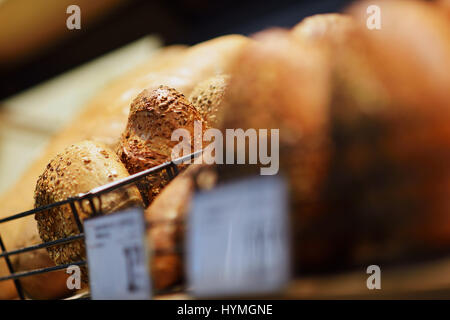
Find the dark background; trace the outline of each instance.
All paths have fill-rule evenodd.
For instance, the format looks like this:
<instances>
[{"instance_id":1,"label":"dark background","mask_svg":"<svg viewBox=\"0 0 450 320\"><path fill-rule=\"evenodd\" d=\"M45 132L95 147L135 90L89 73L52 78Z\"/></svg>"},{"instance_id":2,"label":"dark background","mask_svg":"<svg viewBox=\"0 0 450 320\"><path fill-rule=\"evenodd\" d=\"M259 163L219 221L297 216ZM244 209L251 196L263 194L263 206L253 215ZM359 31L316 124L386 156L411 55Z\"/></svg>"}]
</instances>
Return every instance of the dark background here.
<instances>
[{"instance_id":1,"label":"dark background","mask_svg":"<svg viewBox=\"0 0 450 320\"><path fill-rule=\"evenodd\" d=\"M350 0L322 0L318 1L266 0L262 1L246 0L213 1L201 0L148 1L141 0L133 0L121 6L87 27L76 31L44 49L17 62L0 61L0 100L61 73L87 61L149 34L157 34L162 37L164 44L193 44L225 34L236 33L248 35L271 26L291 27L299 22L303 18L313 14L339 11L350 3Z\"/></svg>"}]
</instances>

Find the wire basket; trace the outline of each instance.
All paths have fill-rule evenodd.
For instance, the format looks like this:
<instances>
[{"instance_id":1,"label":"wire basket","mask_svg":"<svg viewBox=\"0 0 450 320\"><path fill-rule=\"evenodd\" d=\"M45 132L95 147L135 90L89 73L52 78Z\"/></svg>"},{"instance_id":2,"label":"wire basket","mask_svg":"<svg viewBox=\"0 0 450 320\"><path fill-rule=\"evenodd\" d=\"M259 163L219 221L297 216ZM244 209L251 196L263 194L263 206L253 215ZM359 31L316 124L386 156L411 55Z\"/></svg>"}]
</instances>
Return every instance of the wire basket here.
<instances>
[{"instance_id":1,"label":"wire basket","mask_svg":"<svg viewBox=\"0 0 450 320\"><path fill-rule=\"evenodd\" d=\"M42 243L9 251L6 248L0 234L0 248L1 250L0 257L5 259L10 275L0 277L0 281L13 280L15 286L20 299L26 299L19 279L25 277L61 270L73 265L80 266L87 264L86 260L82 260L65 264L15 273L10 257L19 254L68 243L85 238L83 228L77 208L75 204L78 203L82 208L82 203L88 201L93 216L102 215L101 208L98 211L93 200L97 199L101 204L101 196L116 189L133 184L148 176L154 175L164 171L170 181L179 173L178 165L187 161L191 161L199 156L203 152L200 150L190 154L137 173L127 177L93 189L88 192L57 202L20 213L9 216L0 220L0 224L37 214L53 208L65 205L69 205L72 211L79 233L68 237ZM179 250L178 247L173 250ZM159 254L155 251L154 254Z\"/></svg>"}]
</instances>

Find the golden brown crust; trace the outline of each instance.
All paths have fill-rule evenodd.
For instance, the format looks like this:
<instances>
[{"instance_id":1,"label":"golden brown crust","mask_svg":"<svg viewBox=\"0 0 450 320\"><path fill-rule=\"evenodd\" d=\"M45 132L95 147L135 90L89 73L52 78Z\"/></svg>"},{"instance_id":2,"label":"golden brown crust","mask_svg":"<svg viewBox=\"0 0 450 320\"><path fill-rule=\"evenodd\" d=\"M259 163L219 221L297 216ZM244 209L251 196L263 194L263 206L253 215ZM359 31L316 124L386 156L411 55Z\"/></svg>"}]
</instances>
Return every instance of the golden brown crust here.
<instances>
[{"instance_id":1,"label":"golden brown crust","mask_svg":"<svg viewBox=\"0 0 450 320\"><path fill-rule=\"evenodd\" d=\"M156 289L164 289L181 281L184 276L184 260L182 252L184 247L185 229L185 223L186 217L190 209L190 204L195 188L205 189L211 187L211 182L207 185L198 180L198 174L202 171L206 171L209 166L205 165L192 164L181 174L168 184L168 185L155 199L153 203L146 209L145 213L146 221L151 225L148 235L148 239L153 249L154 254L151 263L151 269L154 285Z\"/></svg>"},{"instance_id":2,"label":"golden brown crust","mask_svg":"<svg viewBox=\"0 0 450 320\"><path fill-rule=\"evenodd\" d=\"M193 104L200 113L209 127L215 128L220 124L222 111L220 107L225 93L229 76L223 75L219 75L203 81L196 86L189 97L189 101Z\"/></svg>"},{"instance_id":3,"label":"golden brown crust","mask_svg":"<svg viewBox=\"0 0 450 320\"><path fill-rule=\"evenodd\" d=\"M311 16L304 19L294 27L291 31L293 35L302 39L312 44L315 43L321 43L328 46L332 43L336 45L347 41L355 30L357 25L351 16L337 13L331 13L329 14L320 14Z\"/></svg>"},{"instance_id":4,"label":"golden brown crust","mask_svg":"<svg viewBox=\"0 0 450 320\"><path fill-rule=\"evenodd\" d=\"M356 76L361 68L345 54L336 57L342 67L338 71L340 91L336 90L337 95L334 110L347 106L348 114L337 113L335 120L341 134L341 159L344 166L341 170L353 176L353 181L347 181L347 187L337 189L342 192L348 192L350 183L356 192L352 204L356 217L365 215L365 219L360 221L361 229L378 231L360 235L357 241L363 249L355 249L357 256L363 260L368 257L381 256L392 258L441 250L450 244L450 233L447 197L450 172L448 167L450 144L450 75L446 70L450 70L450 21L438 7L431 3L416 1L378 1L370 4L379 5L382 13L382 28L373 32L367 29L363 11L369 4L368 0L353 6L348 10L359 24L364 38L364 46L352 55L366 64L365 70L372 70L363 76L348 77L350 68ZM376 86L361 86L361 79L370 79ZM368 227L372 225L378 225L377 229Z\"/></svg>"},{"instance_id":5,"label":"golden brown crust","mask_svg":"<svg viewBox=\"0 0 450 320\"><path fill-rule=\"evenodd\" d=\"M449 19L450 17L450 0L437 0L437 5L438 5L442 8L446 10L448 14Z\"/></svg>"},{"instance_id":6,"label":"golden brown crust","mask_svg":"<svg viewBox=\"0 0 450 320\"><path fill-rule=\"evenodd\" d=\"M408 105L415 105L419 110L424 107L428 109L430 105L439 107L449 106L447 95L450 90L450 64L450 36L449 19L445 12L433 3L412 0L380 1L362 1L349 8L348 12L354 17L368 41L367 53L374 65L379 66L378 73L390 94L396 99L403 101ZM379 5L382 15L381 30L369 30L366 26L367 21L366 8L373 4Z\"/></svg>"},{"instance_id":7,"label":"golden brown crust","mask_svg":"<svg viewBox=\"0 0 450 320\"><path fill-rule=\"evenodd\" d=\"M449 34L450 26L432 4L415 1L363 1L350 8L351 19L336 15L318 15L306 19L293 30L295 35L312 44L319 44L326 48L333 63L332 94L330 113L333 148L332 160L321 199L325 206L322 214L313 219L304 233L303 260L303 267L314 271L328 265L337 267L377 260L382 261L403 258L423 252L425 238L428 253L449 243L448 214L443 213L448 206L441 201L449 182L448 155L450 137L448 129L450 107L448 73L440 72L450 68ZM381 30L368 30L366 26L366 8L373 4L380 5L382 14ZM412 26L421 32L412 32Z\"/></svg>"},{"instance_id":8,"label":"golden brown crust","mask_svg":"<svg viewBox=\"0 0 450 320\"><path fill-rule=\"evenodd\" d=\"M310 232L305 234L309 242L302 250L312 252L304 261L304 266L309 263L311 270L328 265L337 267L372 261L393 260L423 253L425 239L435 241L434 247L427 244L428 254L439 247L436 243L449 245L448 215L443 214L445 205L441 198L447 191L449 171L447 166L449 145L449 78L433 66L436 61L441 68L448 69L450 56L448 34L450 27L441 14L429 4L413 1L359 2L349 10L355 22L355 27L330 29L319 37L310 37L309 41L327 46L333 62L332 95L330 113L333 150L331 166L325 183L326 187L322 199L326 206L322 214L309 225ZM366 8L372 4L380 5L382 14L381 30L369 31L366 26ZM309 28L323 30L322 16L310 17ZM345 32L344 36L335 37L336 30ZM314 238L314 233L321 229L321 235ZM411 32L411 25L420 33Z\"/></svg>"},{"instance_id":9,"label":"golden brown crust","mask_svg":"<svg viewBox=\"0 0 450 320\"><path fill-rule=\"evenodd\" d=\"M447 243L450 235L448 214L443 214L445 205L441 198L447 191L449 171L445 164L449 158L449 95L450 90L448 74L440 71L450 68L449 33L450 27L442 15L430 4L414 1L364 1L356 4L348 10L355 22L335 15L315 16L307 19L295 28L297 36L301 33L304 40L327 47L333 64L332 95L330 113L333 148L332 160L322 199L325 205L323 213L309 225L303 252L311 252L303 258L303 266L312 270L328 265L337 267L372 261L394 260L423 252L425 239L434 242L434 248L427 243L428 253ZM366 8L373 4L380 5L382 14L381 30L368 30L366 26ZM320 235L313 237L317 230L321 230ZM411 32L412 25L417 32ZM307 26L307 30L299 31Z\"/></svg>"},{"instance_id":10,"label":"golden brown crust","mask_svg":"<svg viewBox=\"0 0 450 320\"><path fill-rule=\"evenodd\" d=\"M297 150L301 152L310 147L315 150L314 155L321 150L326 141L328 115L327 107L328 69L322 51L312 46L308 47L293 37L286 30L271 30L256 35L257 42L248 45L237 59L231 74L231 80L224 101L226 108L222 129L231 128L280 129L280 152ZM303 168L305 177L310 176L301 185L303 197L312 197L317 191L318 176L314 178L314 174L323 175L320 169L314 170L311 166L322 167L321 161L312 160ZM281 154L281 162L289 161L285 154Z\"/></svg>"},{"instance_id":11,"label":"golden brown crust","mask_svg":"<svg viewBox=\"0 0 450 320\"><path fill-rule=\"evenodd\" d=\"M190 152L194 152L194 126L197 121L198 126L204 129L203 119L200 114L181 93L172 88L162 86L153 90L145 90L138 95L131 105L131 109L127 126L122 136L117 153L131 175L171 160L173 147L180 143L184 143ZM151 203L154 198L169 181L164 172L148 177L143 181L137 184L146 202ZM172 134L177 129L185 129L190 135L190 141L172 141ZM183 164L180 169L184 168Z\"/></svg>"},{"instance_id":12,"label":"golden brown crust","mask_svg":"<svg viewBox=\"0 0 450 320\"><path fill-rule=\"evenodd\" d=\"M184 219L188 209L193 185L191 178L187 170L170 183L147 209L145 213L146 219L151 225L148 235L148 239L153 249L153 255L151 263L151 270L154 285L156 289L162 289L174 284L181 280L183 272L182 256L180 250L183 245L183 241L182 230L184 230Z\"/></svg>"},{"instance_id":13,"label":"golden brown crust","mask_svg":"<svg viewBox=\"0 0 450 320\"><path fill-rule=\"evenodd\" d=\"M436 0L436 2L437 4L447 8L450 8L450 1L448 0Z\"/></svg>"},{"instance_id":14,"label":"golden brown crust","mask_svg":"<svg viewBox=\"0 0 450 320\"><path fill-rule=\"evenodd\" d=\"M127 170L120 162L116 154L109 150L105 145L88 141L83 141L67 148L49 163L37 182L35 193L35 208L63 200L76 195L87 192L94 188L128 176ZM75 235L80 233L69 205L65 205L35 215L41 239L45 242L51 241ZM107 214L126 207L142 204L137 188L132 186L106 194L101 197L101 204L98 208L102 213ZM47 248L51 259L58 265L78 261L85 258L84 242L76 241L66 244ZM75 204L81 221L90 216L92 212L89 206Z\"/></svg>"},{"instance_id":15,"label":"golden brown crust","mask_svg":"<svg viewBox=\"0 0 450 320\"><path fill-rule=\"evenodd\" d=\"M191 93L195 86L202 81L211 77L222 74L227 74L229 69L239 51L251 41L246 37L241 35L225 35L196 45L189 48L186 53L174 66L165 72L173 77L175 81L167 82L162 82L163 79L156 78L156 83L173 87L187 96Z\"/></svg>"},{"instance_id":16,"label":"golden brown crust","mask_svg":"<svg viewBox=\"0 0 450 320\"><path fill-rule=\"evenodd\" d=\"M271 30L255 35L255 41L244 48L231 71L231 80L224 99L225 109L224 122L220 129L279 129L280 172L288 178L295 233L301 234L309 220L317 213L316 207L320 197L324 177L326 173L329 153L328 128L329 115L328 110L328 66L323 49L308 44L284 30ZM220 180L235 170L240 170L243 166L218 166ZM241 175L243 171L236 171L235 176Z\"/></svg>"},{"instance_id":17,"label":"golden brown crust","mask_svg":"<svg viewBox=\"0 0 450 320\"><path fill-rule=\"evenodd\" d=\"M69 289L67 286L68 273L63 269L60 275L55 275L53 272L49 273L44 273L40 275L40 281L36 281L33 277L25 277L20 280L22 287L26 289L26 297L32 299L54 299L54 297L59 297L64 298L76 293L78 289ZM40 249L40 250L29 252L28 258L21 261L19 256L19 260L22 266L26 270L32 270L38 268L45 268L51 266L55 266L54 260L51 260L46 249ZM82 281L81 286L81 290L88 285ZM36 228L36 223L34 223L32 227ZM43 241L40 238L36 243ZM48 283L52 283L52 286L49 287ZM36 237L40 237L37 234Z\"/></svg>"}]
</instances>

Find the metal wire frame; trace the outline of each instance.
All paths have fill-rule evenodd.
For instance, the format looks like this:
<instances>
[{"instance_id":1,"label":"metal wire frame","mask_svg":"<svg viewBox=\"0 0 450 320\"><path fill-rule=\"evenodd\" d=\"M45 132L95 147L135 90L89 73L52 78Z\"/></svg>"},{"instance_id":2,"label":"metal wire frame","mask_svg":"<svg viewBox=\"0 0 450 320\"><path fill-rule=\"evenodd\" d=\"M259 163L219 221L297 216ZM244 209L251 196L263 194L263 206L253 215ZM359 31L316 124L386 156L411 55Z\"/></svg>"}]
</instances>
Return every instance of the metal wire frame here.
<instances>
[{"instance_id":1,"label":"metal wire frame","mask_svg":"<svg viewBox=\"0 0 450 320\"><path fill-rule=\"evenodd\" d=\"M178 165L190 160L197 158L204 150L200 150L193 153L148 169L124 178L93 189L88 192L57 202L0 219L0 224L19 219L54 208L68 204L72 211L79 233L79 234L60 239L26 247L10 251L7 251L2 238L0 234L0 257L5 259L10 275L0 277L0 281L13 280L15 286L20 299L26 299L19 278L60 270L64 269L72 265L86 265L86 261L84 260L61 265L21 272L15 272L11 261L10 256L72 242L77 240L84 239L83 227L75 204L78 202L81 208L83 201L88 200L93 216L101 214L101 195L134 183L147 176L158 173L164 170L170 180L177 176L179 172ZM98 199L99 203L99 210L95 207L94 199ZM180 250L177 247L176 251Z\"/></svg>"}]
</instances>

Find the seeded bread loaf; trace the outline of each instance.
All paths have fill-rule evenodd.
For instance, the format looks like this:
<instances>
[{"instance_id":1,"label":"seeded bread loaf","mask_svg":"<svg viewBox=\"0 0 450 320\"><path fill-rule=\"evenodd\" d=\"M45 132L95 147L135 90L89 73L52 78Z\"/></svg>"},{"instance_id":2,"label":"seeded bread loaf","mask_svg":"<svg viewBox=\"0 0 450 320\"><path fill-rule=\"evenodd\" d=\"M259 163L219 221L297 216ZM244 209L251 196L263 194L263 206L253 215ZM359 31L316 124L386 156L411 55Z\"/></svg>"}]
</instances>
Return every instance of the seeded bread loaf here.
<instances>
[{"instance_id":1,"label":"seeded bread loaf","mask_svg":"<svg viewBox=\"0 0 450 320\"><path fill-rule=\"evenodd\" d=\"M174 89L165 86L152 90L145 90L138 95L131 105L130 113L127 126L122 136L117 152L121 161L124 163L130 174L136 173L156 166L168 161L172 160L172 149L178 144L182 144L182 151L187 150L188 154L194 152L195 133L200 144L202 137L203 120L200 114L192 104L180 93ZM150 204L169 181L164 171L158 174L146 177L143 181L138 182L137 185L146 203ZM172 135L176 129L186 130L189 136L181 141L172 140ZM194 132L196 122L200 132ZM186 168L182 164L179 169Z\"/></svg>"},{"instance_id":2,"label":"seeded bread loaf","mask_svg":"<svg viewBox=\"0 0 450 320\"><path fill-rule=\"evenodd\" d=\"M89 191L96 187L127 177L128 172L114 152L102 144L89 141L83 141L67 148L49 163L37 182L35 193L35 208L60 201ZM72 211L69 205L63 205L35 215L40 236L44 243L75 235L80 233ZM98 211L107 214L129 207L142 205L142 200L136 187L132 185L108 193L101 196L100 206L97 200L93 201ZM47 248L50 257L57 265L80 261L86 259L84 241L79 240L65 244ZM92 215L91 207L86 203L81 205L75 203L81 221ZM83 274L83 281L87 282L86 274Z\"/></svg>"}]
</instances>

